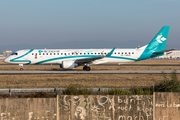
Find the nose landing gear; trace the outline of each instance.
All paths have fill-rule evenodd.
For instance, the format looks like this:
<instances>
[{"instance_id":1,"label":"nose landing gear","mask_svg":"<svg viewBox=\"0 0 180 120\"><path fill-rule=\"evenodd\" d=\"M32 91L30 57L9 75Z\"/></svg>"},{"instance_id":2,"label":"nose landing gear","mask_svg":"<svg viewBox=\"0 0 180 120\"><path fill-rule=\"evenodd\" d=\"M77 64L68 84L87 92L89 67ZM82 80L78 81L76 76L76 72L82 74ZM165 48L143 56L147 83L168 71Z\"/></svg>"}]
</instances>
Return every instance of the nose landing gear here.
<instances>
[{"instance_id":1,"label":"nose landing gear","mask_svg":"<svg viewBox=\"0 0 180 120\"><path fill-rule=\"evenodd\" d=\"M18 65L22 68L20 68L21 72L23 69L24 71L23 64L20 64Z\"/></svg>"}]
</instances>

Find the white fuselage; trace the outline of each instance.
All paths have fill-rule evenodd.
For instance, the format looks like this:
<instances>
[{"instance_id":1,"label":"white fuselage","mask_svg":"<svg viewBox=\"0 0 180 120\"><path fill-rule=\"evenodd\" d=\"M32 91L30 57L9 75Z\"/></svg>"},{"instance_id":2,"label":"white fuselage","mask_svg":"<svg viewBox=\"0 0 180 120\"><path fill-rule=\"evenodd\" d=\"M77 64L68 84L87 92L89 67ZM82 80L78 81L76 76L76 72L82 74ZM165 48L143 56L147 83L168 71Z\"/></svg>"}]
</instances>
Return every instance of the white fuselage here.
<instances>
[{"instance_id":1,"label":"white fuselage","mask_svg":"<svg viewBox=\"0 0 180 120\"><path fill-rule=\"evenodd\" d=\"M110 49L29 49L25 50L21 50L17 51L16 52L5 59L4 62L15 64L62 64L62 61L69 60L74 60L87 58L105 55L109 53L112 50ZM113 53L110 57L105 57L101 59L93 61L91 64L114 63L119 63L121 64L129 62L133 62L137 60L143 51L145 49L143 48L140 49L115 49Z\"/></svg>"}]
</instances>

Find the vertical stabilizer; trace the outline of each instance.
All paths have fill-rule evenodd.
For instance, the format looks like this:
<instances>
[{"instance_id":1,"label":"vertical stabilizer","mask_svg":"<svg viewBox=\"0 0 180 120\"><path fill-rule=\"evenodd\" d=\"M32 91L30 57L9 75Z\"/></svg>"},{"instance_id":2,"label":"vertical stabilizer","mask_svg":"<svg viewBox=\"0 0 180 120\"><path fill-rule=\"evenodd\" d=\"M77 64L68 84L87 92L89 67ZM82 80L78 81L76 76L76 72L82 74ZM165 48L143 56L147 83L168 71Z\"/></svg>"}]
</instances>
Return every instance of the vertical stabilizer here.
<instances>
[{"instance_id":1,"label":"vertical stabilizer","mask_svg":"<svg viewBox=\"0 0 180 120\"><path fill-rule=\"evenodd\" d=\"M148 45L146 49L148 51L154 52L163 51L165 50L166 43L167 39L170 26L164 26L152 40Z\"/></svg>"},{"instance_id":2,"label":"vertical stabilizer","mask_svg":"<svg viewBox=\"0 0 180 120\"><path fill-rule=\"evenodd\" d=\"M153 52L155 52L164 51L165 49L167 39L170 26L164 26L152 40L147 46L144 50L140 57L139 56L138 60L142 60L147 59L153 57L158 57L156 56L152 56ZM160 54L162 55L165 53Z\"/></svg>"}]
</instances>

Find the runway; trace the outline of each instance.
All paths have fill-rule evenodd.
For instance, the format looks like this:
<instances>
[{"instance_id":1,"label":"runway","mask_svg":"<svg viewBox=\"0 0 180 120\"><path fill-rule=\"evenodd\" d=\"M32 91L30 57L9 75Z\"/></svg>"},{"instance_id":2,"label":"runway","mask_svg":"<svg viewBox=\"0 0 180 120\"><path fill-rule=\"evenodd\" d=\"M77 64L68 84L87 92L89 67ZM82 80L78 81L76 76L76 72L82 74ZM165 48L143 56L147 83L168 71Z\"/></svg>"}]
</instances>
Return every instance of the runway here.
<instances>
[{"instance_id":1,"label":"runway","mask_svg":"<svg viewBox=\"0 0 180 120\"><path fill-rule=\"evenodd\" d=\"M16 70L0 70L0 74L159 74L163 73L170 74L175 70L96 70L86 71L78 70L80 71L76 70L68 70L70 71L66 70L67 71L59 70L22 70L24 71ZM180 70L176 70L176 73L180 74Z\"/></svg>"},{"instance_id":2,"label":"runway","mask_svg":"<svg viewBox=\"0 0 180 120\"><path fill-rule=\"evenodd\" d=\"M93 66L180 66L180 64L119 64L121 65L115 64L100 64L96 65L90 65ZM17 64L0 64L0 66L4 66L8 65L6 66L10 65L14 65L15 66L16 65L17 67ZM41 65L60 65L58 64L38 64ZM32 65L34 65L33 63ZM37 66L37 65L36 64L36 66Z\"/></svg>"}]
</instances>

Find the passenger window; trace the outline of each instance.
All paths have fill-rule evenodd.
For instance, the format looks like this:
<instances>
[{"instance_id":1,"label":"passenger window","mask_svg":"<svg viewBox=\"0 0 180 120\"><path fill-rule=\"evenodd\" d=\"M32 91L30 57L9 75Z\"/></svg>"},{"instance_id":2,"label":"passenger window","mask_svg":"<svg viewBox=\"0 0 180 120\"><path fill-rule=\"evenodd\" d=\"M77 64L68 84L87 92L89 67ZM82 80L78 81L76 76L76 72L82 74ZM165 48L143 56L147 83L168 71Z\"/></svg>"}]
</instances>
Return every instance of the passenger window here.
<instances>
[{"instance_id":1,"label":"passenger window","mask_svg":"<svg viewBox=\"0 0 180 120\"><path fill-rule=\"evenodd\" d=\"M117 52L113 53L116 54L116 53Z\"/></svg>"},{"instance_id":2,"label":"passenger window","mask_svg":"<svg viewBox=\"0 0 180 120\"><path fill-rule=\"evenodd\" d=\"M134 54L134 52L131 53Z\"/></svg>"},{"instance_id":3,"label":"passenger window","mask_svg":"<svg viewBox=\"0 0 180 120\"><path fill-rule=\"evenodd\" d=\"M130 55L130 52L129 53Z\"/></svg>"},{"instance_id":4,"label":"passenger window","mask_svg":"<svg viewBox=\"0 0 180 120\"><path fill-rule=\"evenodd\" d=\"M31 54L34 55L34 53Z\"/></svg>"},{"instance_id":5,"label":"passenger window","mask_svg":"<svg viewBox=\"0 0 180 120\"><path fill-rule=\"evenodd\" d=\"M89 54L89 53L88 52L88 54Z\"/></svg>"},{"instance_id":6,"label":"passenger window","mask_svg":"<svg viewBox=\"0 0 180 120\"><path fill-rule=\"evenodd\" d=\"M92 52L91 54L93 54Z\"/></svg>"},{"instance_id":7,"label":"passenger window","mask_svg":"<svg viewBox=\"0 0 180 120\"><path fill-rule=\"evenodd\" d=\"M96 54L96 53L95 52L95 54Z\"/></svg>"},{"instance_id":8,"label":"passenger window","mask_svg":"<svg viewBox=\"0 0 180 120\"><path fill-rule=\"evenodd\" d=\"M100 54L99 52L98 54Z\"/></svg>"},{"instance_id":9,"label":"passenger window","mask_svg":"<svg viewBox=\"0 0 180 120\"><path fill-rule=\"evenodd\" d=\"M63 54L66 55L66 53Z\"/></svg>"},{"instance_id":10,"label":"passenger window","mask_svg":"<svg viewBox=\"0 0 180 120\"><path fill-rule=\"evenodd\" d=\"M49 54L52 55L52 53Z\"/></svg>"},{"instance_id":11,"label":"passenger window","mask_svg":"<svg viewBox=\"0 0 180 120\"><path fill-rule=\"evenodd\" d=\"M123 52L122 53L123 55Z\"/></svg>"},{"instance_id":12,"label":"passenger window","mask_svg":"<svg viewBox=\"0 0 180 120\"><path fill-rule=\"evenodd\" d=\"M120 54L120 53L121 52L117 53Z\"/></svg>"},{"instance_id":13,"label":"passenger window","mask_svg":"<svg viewBox=\"0 0 180 120\"><path fill-rule=\"evenodd\" d=\"M49 53L45 54L48 55L48 54Z\"/></svg>"},{"instance_id":14,"label":"passenger window","mask_svg":"<svg viewBox=\"0 0 180 120\"><path fill-rule=\"evenodd\" d=\"M127 54L127 52L124 53Z\"/></svg>"},{"instance_id":15,"label":"passenger window","mask_svg":"<svg viewBox=\"0 0 180 120\"><path fill-rule=\"evenodd\" d=\"M54 55L56 55L55 52Z\"/></svg>"},{"instance_id":16,"label":"passenger window","mask_svg":"<svg viewBox=\"0 0 180 120\"><path fill-rule=\"evenodd\" d=\"M81 52L80 54L82 54Z\"/></svg>"},{"instance_id":17,"label":"passenger window","mask_svg":"<svg viewBox=\"0 0 180 120\"><path fill-rule=\"evenodd\" d=\"M45 55L45 53L42 54Z\"/></svg>"},{"instance_id":18,"label":"passenger window","mask_svg":"<svg viewBox=\"0 0 180 120\"><path fill-rule=\"evenodd\" d=\"M74 54L73 52L72 55Z\"/></svg>"},{"instance_id":19,"label":"passenger window","mask_svg":"<svg viewBox=\"0 0 180 120\"><path fill-rule=\"evenodd\" d=\"M41 53L38 54L41 55Z\"/></svg>"},{"instance_id":20,"label":"passenger window","mask_svg":"<svg viewBox=\"0 0 180 120\"><path fill-rule=\"evenodd\" d=\"M63 55L63 53L60 54Z\"/></svg>"},{"instance_id":21,"label":"passenger window","mask_svg":"<svg viewBox=\"0 0 180 120\"><path fill-rule=\"evenodd\" d=\"M38 53L34 54L37 55L37 54Z\"/></svg>"},{"instance_id":22,"label":"passenger window","mask_svg":"<svg viewBox=\"0 0 180 120\"><path fill-rule=\"evenodd\" d=\"M106 54L105 52L104 54Z\"/></svg>"},{"instance_id":23,"label":"passenger window","mask_svg":"<svg viewBox=\"0 0 180 120\"><path fill-rule=\"evenodd\" d=\"M84 55L86 54L85 52Z\"/></svg>"},{"instance_id":24,"label":"passenger window","mask_svg":"<svg viewBox=\"0 0 180 120\"><path fill-rule=\"evenodd\" d=\"M59 55L59 53L56 54Z\"/></svg>"}]
</instances>

